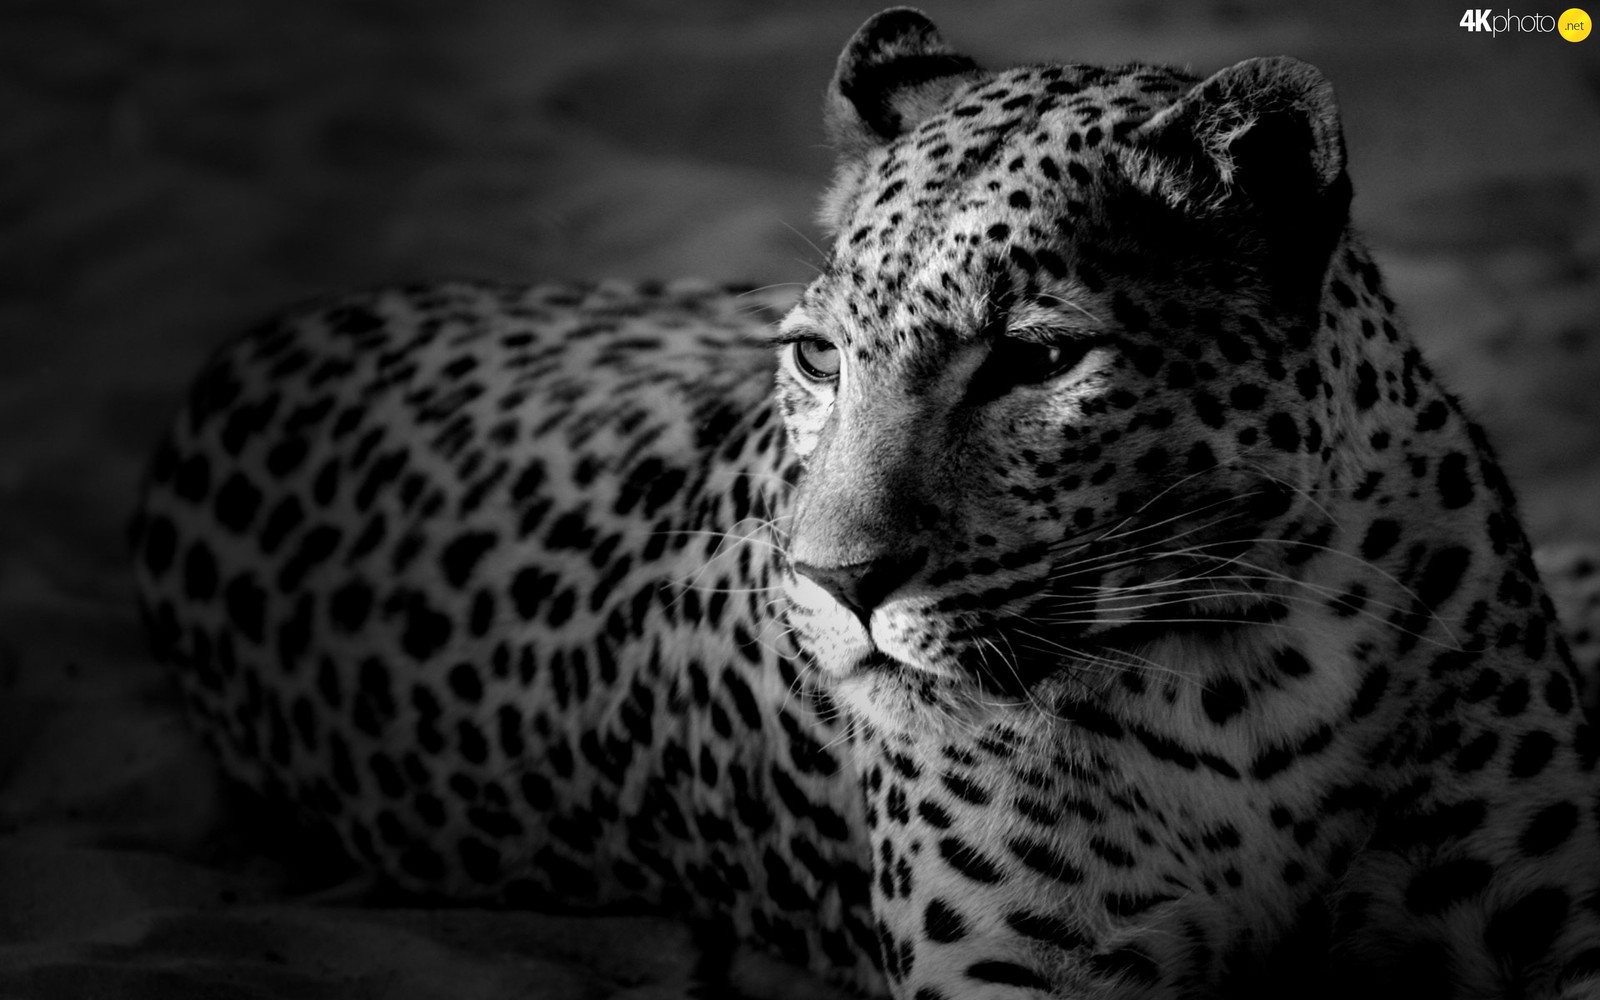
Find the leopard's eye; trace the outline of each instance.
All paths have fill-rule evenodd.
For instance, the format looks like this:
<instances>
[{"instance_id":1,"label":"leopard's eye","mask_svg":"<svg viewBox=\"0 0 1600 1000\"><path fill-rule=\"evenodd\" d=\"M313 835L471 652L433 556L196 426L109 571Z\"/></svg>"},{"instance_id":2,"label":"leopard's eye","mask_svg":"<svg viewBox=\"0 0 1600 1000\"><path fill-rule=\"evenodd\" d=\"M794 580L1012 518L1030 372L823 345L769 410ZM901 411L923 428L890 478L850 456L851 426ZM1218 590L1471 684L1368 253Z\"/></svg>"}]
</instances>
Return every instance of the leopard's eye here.
<instances>
[{"instance_id":1,"label":"leopard's eye","mask_svg":"<svg viewBox=\"0 0 1600 1000\"><path fill-rule=\"evenodd\" d=\"M1001 337L992 346L992 360L1006 375L1013 384L1026 384L1043 382L1075 367L1094 348L1104 342L1093 338L1085 338L1044 342L1016 337Z\"/></svg>"},{"instance_id":2,"label":"leopard's eye","mask_svg":"<svg viewBox=\"0 0 1600 1000\"><path fill-rule=\"evenodd\" d=\"M1000 335L990 341L989 354L974 374L968 388L968 400L972 403L980 403L1001 397L1018 386L1042 384L1071 371L1095 348L1111 342L1109 337L1082 337L1045 340Z\"/></svg>"},{"instance_id":3,"label":"leopard's eye","mask_svg":"<svg viewBox=\"0 0 1600 1000\"><path fill-rule=\"evenodd\" d=\"M794 342L793 351L796 366L804 376L813 381L824 382L836 379L840 369L840 356L838 348L832 342L819 338L808 338Z\"/></svg>"}]
</instances>

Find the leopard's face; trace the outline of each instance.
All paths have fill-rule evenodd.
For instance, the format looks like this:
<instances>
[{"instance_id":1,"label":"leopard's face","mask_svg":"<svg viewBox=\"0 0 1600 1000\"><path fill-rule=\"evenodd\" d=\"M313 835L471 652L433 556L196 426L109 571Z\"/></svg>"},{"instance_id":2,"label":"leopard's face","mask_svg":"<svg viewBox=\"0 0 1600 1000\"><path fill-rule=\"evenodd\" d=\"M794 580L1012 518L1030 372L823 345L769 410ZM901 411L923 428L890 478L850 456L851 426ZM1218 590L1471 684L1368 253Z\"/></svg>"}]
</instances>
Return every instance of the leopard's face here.
<instances>
[{"instance_id":1,"label":"leopard's face","mask_svg":"<svg viewBox=\"0 0 1600 1000\"><path fill-rule=\"evenodd\" d=\"M1258 545L1263 525L1313 536L1315 504L1301 494L1324 455L1323 382L1312 339L1320 275L1296 289L1249 225L1207 200L1204 189L1152 139L1161 112L1192 86L1181 74L1143 66L1121 72L1051 66L977 77L952 90L938 111L844 168L828 204L836 237L827 266L783 325L778 394L792 446L804 463L788 537L790 622L805 649L862 716L895 727L1049 706L1060 691L1135 676L1141 629L1157 622L1272 616L1286 549Z\"/></svg>"}]
</instances>

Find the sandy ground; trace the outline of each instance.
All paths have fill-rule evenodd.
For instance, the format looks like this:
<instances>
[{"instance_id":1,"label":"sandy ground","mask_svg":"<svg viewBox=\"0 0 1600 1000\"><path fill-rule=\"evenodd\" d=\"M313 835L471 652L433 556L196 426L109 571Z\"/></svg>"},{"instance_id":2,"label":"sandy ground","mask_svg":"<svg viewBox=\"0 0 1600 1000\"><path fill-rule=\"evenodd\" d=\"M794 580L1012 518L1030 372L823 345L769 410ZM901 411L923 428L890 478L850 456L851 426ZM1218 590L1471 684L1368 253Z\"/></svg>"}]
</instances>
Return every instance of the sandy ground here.
<instances>
[{"instance_id":1,"label":"sandy ground","mask_svg":"<svg viewBox=\"0 0 1600 1000\"><path fill-rule=\"evenodd\" d=\"M240 836L136 631L121 536L144 455L200 360L215 344L282 303L337 288L419 277L702 276L763 282L804 281L817 257L810 205L829 169L816 111L836 51L874 4L795 0L530 0L267 2L263 0L12 0L0 8L0 997L684 997L693 954L684 929L661 921L422 909L342 894ZM1357 194L1355 210L1425 348L1489 428L1515 479L1536 539L1600 539L1600 34L1576 45L1550 35L1471 35L1453 5L1214 0L1187 4L945 0L924 5L951 37L988 62L1165 60L1208 71L1249 55L1291 53L1321 65L1339 89ZM819 995L789 972L752 960L740 974L754 996Z\"/></svg>"}]
</instances>

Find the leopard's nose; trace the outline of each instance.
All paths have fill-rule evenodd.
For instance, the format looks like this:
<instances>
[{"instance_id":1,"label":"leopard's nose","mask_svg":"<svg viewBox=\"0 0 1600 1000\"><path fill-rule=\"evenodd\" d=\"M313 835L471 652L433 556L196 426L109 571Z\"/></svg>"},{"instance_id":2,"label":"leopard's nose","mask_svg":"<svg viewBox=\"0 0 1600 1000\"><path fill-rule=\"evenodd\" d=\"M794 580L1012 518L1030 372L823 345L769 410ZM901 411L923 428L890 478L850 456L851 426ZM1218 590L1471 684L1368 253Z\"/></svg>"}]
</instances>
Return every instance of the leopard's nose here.
<instances>
[{"instance_id":1,"label":"leopard's nose","mask_svg":"<svg viewBox=\"0 0 1600 1000\"><path fill-rule=\"evenodd\" d=\"M795 571L816 583L847 608L867 627L873 610L914 575L926 561L928 551L923 548L909 553L885 553L868 560L836 566L823 566L797 561L792 564Z\"/></svg>"}]
</instances>

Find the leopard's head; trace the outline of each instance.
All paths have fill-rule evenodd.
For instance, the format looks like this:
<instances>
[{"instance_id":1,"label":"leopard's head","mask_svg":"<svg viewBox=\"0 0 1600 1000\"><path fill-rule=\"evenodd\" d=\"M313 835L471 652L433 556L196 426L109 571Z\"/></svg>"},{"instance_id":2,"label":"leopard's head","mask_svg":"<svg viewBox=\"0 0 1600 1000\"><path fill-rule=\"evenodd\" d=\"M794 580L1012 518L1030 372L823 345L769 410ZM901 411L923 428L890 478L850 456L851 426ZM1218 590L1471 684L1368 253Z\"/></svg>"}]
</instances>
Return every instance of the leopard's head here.
<instances>
[{"instance_id":1,"label":"leopard's head","mask_svg":"<svg viewBox=\"0 0 1600 1000\"><path fill-rule=\"evenodd\" d=\"M1290 59L1248 60L1201 81L1164 67L1033 66L991 73L949 48L923 14L902 7L871 18L844 49L831 85L826 117L840 163L822 215L833 242L824 269L782 325L777 396L802 470L788 528L789 620L807 653L861 715L892 727L1026 707L1064 686L1099 683L1109 664L1127 661L1149 630L1180 619L1239 619L1272 614L1272 581L1294 550L1260 543L1264 532L1314 534L1316 506L1303 493L1327 455L1324 385L1315 350L1329 261L1346 228L1349 198L1340 129L1329 85L1315 69Z\"/></svg>"}]
</instances>

